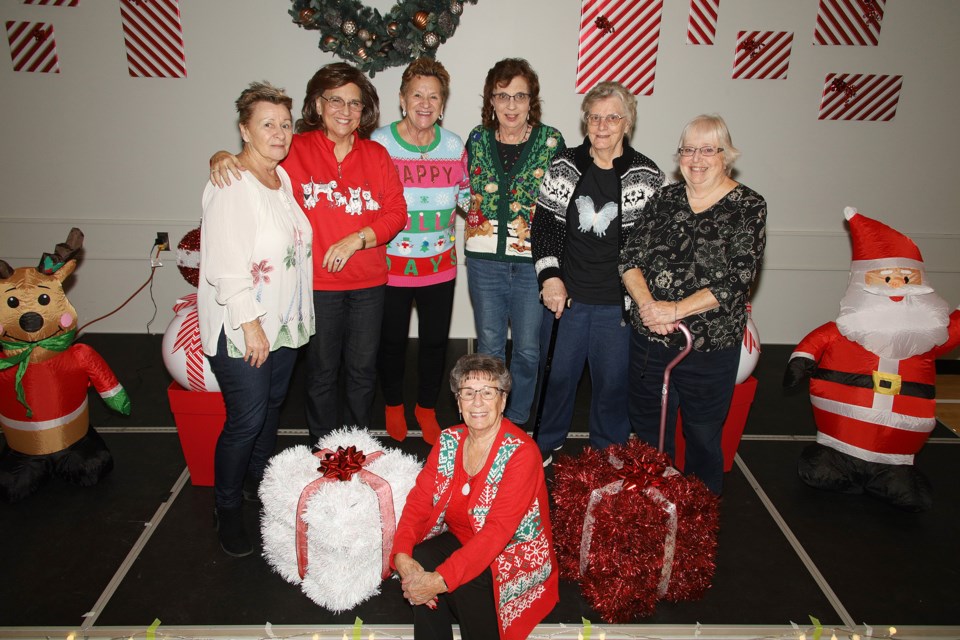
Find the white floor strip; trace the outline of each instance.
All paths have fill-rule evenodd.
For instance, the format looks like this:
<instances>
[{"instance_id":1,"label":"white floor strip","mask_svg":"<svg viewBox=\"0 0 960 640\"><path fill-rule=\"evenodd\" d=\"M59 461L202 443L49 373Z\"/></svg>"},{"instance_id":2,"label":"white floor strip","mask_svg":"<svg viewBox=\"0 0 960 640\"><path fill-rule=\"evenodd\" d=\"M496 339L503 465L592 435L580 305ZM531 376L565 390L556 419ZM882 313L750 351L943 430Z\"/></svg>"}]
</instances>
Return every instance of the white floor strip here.
<instances>
[{"instance_id":1,"label":"white floor strip","mask_svg":"<svg viewBox=\"0 0 960 640\"><path fill-rule=\"evenodd\" d=\"M112 578L91 610L84 615L85 620L81 628L82 634L86 636L118 587L149 540L174 501L189 479L189 471L185 468L173 486L170 495L157 509L150 520L144 523L144 530Z\"/></svg>"},{"instance_id":2,"label":"white floor strip","mask_svg":"<svg viewBox=\"0 0 960 640\"><path fill-rule=\"evenodd\" d=\"M821 589L845 625L853 628L856 624L824 577L762 488L739 454L736 454L735 459L737 465L768 511L798 556Z\"/></svg>"}]
</instances>

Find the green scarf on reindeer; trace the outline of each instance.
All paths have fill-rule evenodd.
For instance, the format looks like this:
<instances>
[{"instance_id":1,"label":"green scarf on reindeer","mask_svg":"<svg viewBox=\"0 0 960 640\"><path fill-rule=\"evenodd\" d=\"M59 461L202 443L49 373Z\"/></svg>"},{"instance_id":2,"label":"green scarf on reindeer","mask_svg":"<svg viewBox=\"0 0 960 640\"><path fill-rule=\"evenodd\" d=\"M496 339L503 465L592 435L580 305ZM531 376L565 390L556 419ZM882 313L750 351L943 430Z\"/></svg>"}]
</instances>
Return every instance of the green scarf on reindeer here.
<instances>
[{"instance_id":1,"label":"green scarf on reindeer","mask_svg":"<svg viewBox=\"0 0 960 640\"><path fill-rule=\"evenodd\" d=\"M30 354L37 348L43 348L51 351L62 352L69 348L74 341L77 331L73 330L34 342L24 342L16 340L0 340L0 346L6 352L21 350L13 355L0 358L0 371L16 366L18 367L15 377L15 388L18 401L26 408L26 414L28 418L33 417L32 409L26 401L22 381L29 363Z\"/></svg>"}]
</instances>

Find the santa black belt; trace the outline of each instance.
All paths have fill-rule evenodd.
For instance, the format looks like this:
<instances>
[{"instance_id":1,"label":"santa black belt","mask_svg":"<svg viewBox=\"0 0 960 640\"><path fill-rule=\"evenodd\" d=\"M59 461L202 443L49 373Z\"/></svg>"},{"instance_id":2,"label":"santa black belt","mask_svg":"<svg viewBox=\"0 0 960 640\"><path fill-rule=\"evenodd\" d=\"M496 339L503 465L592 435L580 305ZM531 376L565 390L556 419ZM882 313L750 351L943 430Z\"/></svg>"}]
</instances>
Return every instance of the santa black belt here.
<instances>
[{"instance_id":1,"label":"santa black belt","mask_svg":"<svg viewBox=\"0 0 960 640\"><path fill-rule=\"evenodd\" d=\"M935 385L923 383L902 381L899 375L873 371L873 375L842 372L818 367L812 377L849 386L872 389L877 393L888 395L903 395L927 399L935 399Z\"/></svg>"}]
</instances>

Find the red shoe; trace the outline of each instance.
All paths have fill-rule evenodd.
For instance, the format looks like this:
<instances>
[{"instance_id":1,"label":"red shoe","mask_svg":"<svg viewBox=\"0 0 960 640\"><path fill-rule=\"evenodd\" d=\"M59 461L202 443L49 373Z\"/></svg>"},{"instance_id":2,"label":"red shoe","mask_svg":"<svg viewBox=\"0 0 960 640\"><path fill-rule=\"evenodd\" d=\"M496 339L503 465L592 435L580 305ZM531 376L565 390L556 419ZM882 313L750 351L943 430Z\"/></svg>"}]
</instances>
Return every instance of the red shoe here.
<instances>
[{"instance_id":1,"label":"red shoe","mask_svg":"<svg viewBox=\"0 0 960 640\"><path fill-rule=\"evenodd\" d=\"M394 406L387 405L385 409L386 425L386 429L389 435L394 439L398 441L403 441L407 435L408 429L405 417L405 409L402 404Z\"/></svg>"},{"instance_id":2,"label":"red shoe","mask_svg":"<svg viewBox=\"0 0 960 640\"><path fill-rule=\"evenodd\" d=\"M440 435L441 429L436 418L436 414L435 409L422 408L418 403L415 409L415 416L421 429L423 438L428 444L432 445L436 443Z\"/></svg>"}]
</instances>

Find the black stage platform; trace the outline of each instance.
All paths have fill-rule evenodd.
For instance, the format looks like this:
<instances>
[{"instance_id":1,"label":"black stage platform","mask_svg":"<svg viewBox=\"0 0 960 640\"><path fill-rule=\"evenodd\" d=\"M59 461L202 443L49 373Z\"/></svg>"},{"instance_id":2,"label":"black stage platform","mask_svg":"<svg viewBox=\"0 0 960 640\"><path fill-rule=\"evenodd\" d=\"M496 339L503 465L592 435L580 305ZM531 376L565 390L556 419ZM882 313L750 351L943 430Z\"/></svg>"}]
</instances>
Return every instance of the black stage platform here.
<instances>
[{"instance_id":1,"label":"black stage platform","mask_svg":"<svg viewBox=\"0 0 960 640\"><path fill-rule=\"evenodd\" d=\"M92 417L113 452L117 468L104 482L93 488L77 488L55 480L21 503L0 506L0 539L5 549L0 584L0 637L144 637L155 619L162 621L155 637L269 637L342 638L359 616L364 622L363 638L410 638L410 612L395 580L385 582L382 594L339 616L320 608L273 572L258 555L233 560L220 552L212 526L212 488L191 486L166 396L169 379L160 361L160 336L91 334L83 338L108 360L133 398L132 417L111 416L96 396L91 399ZM766 346L756 373L760 383L734 470L727 475L722 505L718 563L713 586L700 602L660 605L654 615L627 626L604 625L580 597L576 584L563 583L560 603L532 637L576 638L586 617L608 638L695 637L811 637L809 616L817 616L829 633L853 627L860 636L889 637L891 624L899 628L894 638L960 637L960 562L955 551L960 532L960 485L954 480L960 440L940 425L917 461L935 486L935 508L926 514L904 514L870 498L822 493L804 486L796 476L796 459L814 432L806 391L786 394L779 385L789 346ZM282 420L280 447L306 443L301 404L303 371L299 367ZM575 428L585 429L590 382L585 381L578 396ZM446 393L438 409L442 424L452 424L457 419L451 397ZM418 437L410 437L398 447L424 458L428 448ZM563 452L576 454L586 441L572 436ZM451 343L450 363L468 348L463 340ZM248 508L249 527L256 528L257 514Z\"/></svg>"}]
</instances>

